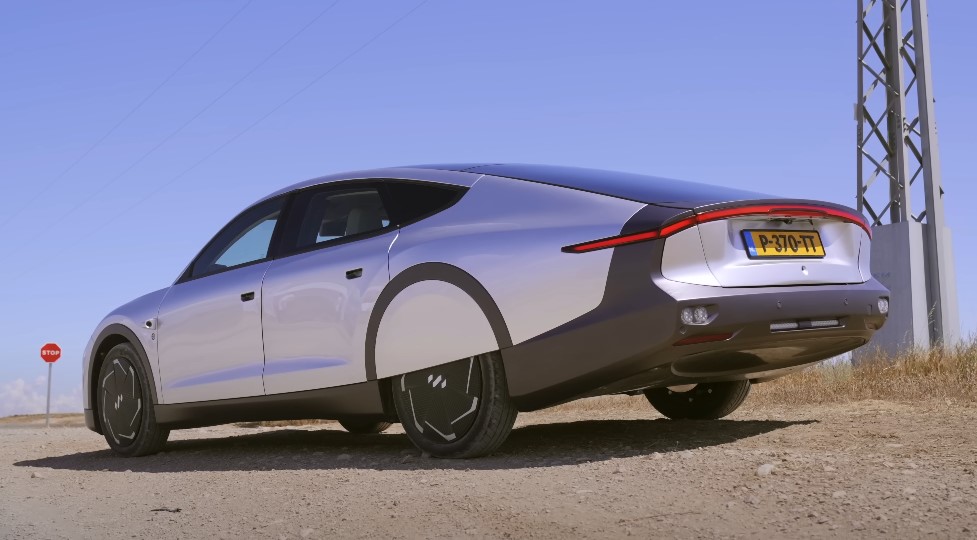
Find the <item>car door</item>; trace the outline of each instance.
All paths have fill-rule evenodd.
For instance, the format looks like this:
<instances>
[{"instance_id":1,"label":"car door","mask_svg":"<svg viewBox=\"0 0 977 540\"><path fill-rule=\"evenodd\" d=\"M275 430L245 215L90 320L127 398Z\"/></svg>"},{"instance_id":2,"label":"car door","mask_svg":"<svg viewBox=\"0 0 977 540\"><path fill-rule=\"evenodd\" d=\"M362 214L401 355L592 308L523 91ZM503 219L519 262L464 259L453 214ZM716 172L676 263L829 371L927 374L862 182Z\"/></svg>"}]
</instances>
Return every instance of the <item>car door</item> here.
<instances>
[{"instance_id":1,"label":"car door","mask_svg":"<svg viewBox=\"0 0 977 540\"><path fill-rule=\"evenodd\" d=\"M264 278L262 297L262 317L265 352L264 386L267 395L336 386L366 381L364 361L365 351L363 344L372 305L388 281L388 252L397 235L397 229L391 225L378 183L358 183L312 188L296 195L283 233L282 256L271 264Z\"/></svg>"},{"instance_id":2,"label":"car door","mask_svg":"<svg viewBox=\"0 0 977 540\"><path fill-rule=\"evenodd\" d=\"M277 229L284 198L280 197L260 203L242 213L217 234L165 296L158 313L158 351L164 403L193 402L262 395L264 391L262 377L264 362L261 322L261 283L270 264L272 241Z\"/></svg>"}]
</instances>

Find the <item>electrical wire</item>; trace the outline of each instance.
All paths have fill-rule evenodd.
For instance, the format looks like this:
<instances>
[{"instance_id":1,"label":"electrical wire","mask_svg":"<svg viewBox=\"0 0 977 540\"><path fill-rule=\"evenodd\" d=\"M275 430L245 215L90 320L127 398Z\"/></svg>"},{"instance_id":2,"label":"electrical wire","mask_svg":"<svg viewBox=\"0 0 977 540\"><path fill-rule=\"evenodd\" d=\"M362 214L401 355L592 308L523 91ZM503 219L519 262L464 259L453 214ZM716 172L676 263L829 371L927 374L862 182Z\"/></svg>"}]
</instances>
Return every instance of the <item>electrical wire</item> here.
<instances>
[{"instance_id":1,"label":"electrical wire","mask_svg":"<svg viewBox=\"0 0 977 540\"><path fill-rule=\"evenodd\" d=\"M122 171L94 190L90 191L84 199L70 208L44 230L32 237L40 237L53 230L76 211L90 202L160 148L179 134L197 119L209 110L259 69L339 3L340 0L335 0L282 43L274 50L255 65L243 76L238 79L181 125L133 162ZM28 240L11 251L15 252L32 241Z\"/></svg>"},{"instance_id":2,"label":"electrical wire","mask_svg":"<svg viewBox=\"0 0 977 540\"><path fill-rule=\"evenodd\" d=\"M12 213L10 217L0 224L0 230L13 221L26 209L31 207L37 201L114 133L131 117L137 112L196 57L244 11L254 0L249 0L236 11L189 56L144 97L107 131L59 174L52 180L45 185L28 201Z\"/></svg>"},{"instance_id":3,"label":"electrical wire","mask_svg":"<svg viewBox=\"0 0 977 540\"><path fill-rule=\"evenodd\" d=\"M241 137L340 67L403 21L429 1L423 0L410 10L395 20L340 60L333 64L295 92L243 129L177 175L162 183L155 189L134 203L117 213L84 236L74 241L74 245L79 245L118 219L152 198L163 190L188 174L205 162ZM15 281L33 272L34 267L16 276L6 282Z\"/></svg>"}]
</instances>

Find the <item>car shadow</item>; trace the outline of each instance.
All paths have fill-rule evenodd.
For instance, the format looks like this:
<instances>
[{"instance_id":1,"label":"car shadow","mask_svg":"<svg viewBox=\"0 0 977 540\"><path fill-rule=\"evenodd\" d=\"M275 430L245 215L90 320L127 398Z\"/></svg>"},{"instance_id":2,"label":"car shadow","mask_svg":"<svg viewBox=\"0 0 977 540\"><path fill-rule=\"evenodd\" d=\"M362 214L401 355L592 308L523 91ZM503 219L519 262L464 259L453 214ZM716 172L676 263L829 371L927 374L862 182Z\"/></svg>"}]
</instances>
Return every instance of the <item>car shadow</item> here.
<instances>
[{"instance_id":1,"label":"car shadow","mask_svg":"<svg viewBox=\"0 0 977 540\"><path fill-rule=\"evenodd\" d=\"M334 429L303 430L283 429L226 437L171 441L160 454L138 458L121 458L107 450L76 453L15 462L14 466L91 471L160 473L194 471L310 470L348 469L399 470L438 469L492 470L550 467L586 462L682 451L725 444L797 425L811 424L817 421L749 420L685 421L655 420L593 420L527 425L515 429L502 447L490 456L471 460L425 459L403 434L355 435Z\"/></svg>"}]
</instances>

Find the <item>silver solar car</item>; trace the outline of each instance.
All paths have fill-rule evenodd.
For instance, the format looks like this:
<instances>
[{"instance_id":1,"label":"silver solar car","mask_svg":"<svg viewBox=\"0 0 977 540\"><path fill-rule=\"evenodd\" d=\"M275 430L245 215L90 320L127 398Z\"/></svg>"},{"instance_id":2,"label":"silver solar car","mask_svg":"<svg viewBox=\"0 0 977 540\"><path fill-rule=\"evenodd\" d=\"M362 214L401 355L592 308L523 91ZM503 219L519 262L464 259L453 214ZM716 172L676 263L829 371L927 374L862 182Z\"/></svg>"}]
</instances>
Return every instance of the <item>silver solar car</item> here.
<instances>
[{"instance_id":1,"label":"silver solar car","mask_svg":"<svg viewBox=\"0 0 977 540\"><path fill-rule=\"evenodd\" d=\"M718 419L742 404L752 386L865 344L886 321L889 292L868 272L871 230L859 213L842 206L624 173L540 165L460 164L389 168L328 176L291 186L254 203L216 234L173 284L117 308L99 324L84 354L85 421L119 454L133 456L158 452L173 429L242 421L315 418L336 419L351 433L378 433L399 421L413 444L437 457L474 457L494 451L507 437L517 414L589 396L643 393L658 412L675 419Z\"/></svg>"}]
</instances>

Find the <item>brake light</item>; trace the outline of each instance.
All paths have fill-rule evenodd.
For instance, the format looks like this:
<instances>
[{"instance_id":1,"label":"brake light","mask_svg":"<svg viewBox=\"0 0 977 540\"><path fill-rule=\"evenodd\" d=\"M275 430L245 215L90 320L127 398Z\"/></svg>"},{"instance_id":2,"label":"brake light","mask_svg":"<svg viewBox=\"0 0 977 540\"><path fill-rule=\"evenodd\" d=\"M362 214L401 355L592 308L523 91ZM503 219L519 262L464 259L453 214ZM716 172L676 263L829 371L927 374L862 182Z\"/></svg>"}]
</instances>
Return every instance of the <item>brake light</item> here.
<instances>
[{"instance_id":1,"label":"brake light","mask_svg":"<svg viewBox=\"0 0 977 540\"><path fill-rule=\"evenodd\" d=\"M765 204L713 210L708 211L665 224L657 229L615 236L563 247L561 251L569 253L581 253L668 237L698 224L737 217L754 216L779 216L795 218L831 218L855 224L861 227L871 238L872 232L868 222L859 214L835 208L811 205L787 205Z\"/></svg>"}]
</instances>

